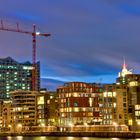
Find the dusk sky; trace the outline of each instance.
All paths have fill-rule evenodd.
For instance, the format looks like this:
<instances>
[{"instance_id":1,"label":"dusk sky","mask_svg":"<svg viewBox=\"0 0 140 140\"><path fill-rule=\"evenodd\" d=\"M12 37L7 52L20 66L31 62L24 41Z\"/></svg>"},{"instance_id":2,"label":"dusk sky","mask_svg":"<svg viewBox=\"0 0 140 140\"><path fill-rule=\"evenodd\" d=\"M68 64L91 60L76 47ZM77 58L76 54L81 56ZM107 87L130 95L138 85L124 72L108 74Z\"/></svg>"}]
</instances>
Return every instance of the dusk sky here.
<instances>
[{"instance_id":1,"label":"dusk sky","mask_svg":"<svg viewBox=\"0 0 140 140\"><path fill-rule=\"evenodd\" d=\"M118 73L121 69L124 56L129 70L132 69L134 73L140 73L140 23L140 0L11 0L1 0L0 13L0 19L2 19L8 27L14 27L14 24L18 22L23 30L32 30L32 24L36 24L41 32L51 33L51 37L45 38L41 37L37 37L37 58L41 63L41 77L42 81L41 85L46 88L51 89L57 86L58 84L61 85L61 81L74 81L93 82L110 83L115 82ZM4 58L10 56L17 61L22 62L29 60L30 62L32 59L32 38L30 35L26 35L19 33L0 31L0 58Z\"/></svg>"}]
</instances>

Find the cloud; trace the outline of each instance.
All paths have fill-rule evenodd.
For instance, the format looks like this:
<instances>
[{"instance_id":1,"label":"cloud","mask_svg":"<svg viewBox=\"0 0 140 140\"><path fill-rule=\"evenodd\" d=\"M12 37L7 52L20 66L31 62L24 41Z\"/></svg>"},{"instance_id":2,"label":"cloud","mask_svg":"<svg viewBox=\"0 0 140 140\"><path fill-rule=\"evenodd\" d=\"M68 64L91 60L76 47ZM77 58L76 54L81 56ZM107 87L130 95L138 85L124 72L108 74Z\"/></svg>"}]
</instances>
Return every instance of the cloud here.
<instances>
[{"instance_id":1,"label":"cloud","mask_svg":"<svg viewBox=\"0 0 140 140\"><path fill-rule=\"evenodd\" d=\"M64 83L64 81L57 80L55 79L41 78L41 87L43 88L47 88L47 90L50 90L55 91L58 86L62 86Z\"/></svg>"},{"instance_id":2,"label":"cloud","mask_svg":"<svg viewBox=\"0 0 140 140\"><path fill-rule=\"evenodd\" d=\"M41 60L41 77L50 77L64 79L69 80L78 80L78 79L86 81L90 81L90 77L94 79L93 77L101 76L106 77L110 75L116 75L121 68L122 61L124 55L127 59L128 63L130 63L130 67L132 66L138 69L140 66L138 62L140 61L139 53L140 49L139 44L140 44L139 39L140 29L139 27L140 23L139 16L140 12L139 7L140 3L139 1L121 0L116 1L108 0L94 0L84 1L78 0L72 0L68 1L62 0L45 1L47 0L37 1L32 0L28 1L23 1L15 0L11 3L9 0L1 1L1 5L7 5L5 6L1 6L0 13L0 17L7 19L13 19L13 23L18 21L23 25L27 24L31 26L27 27L29 28L23 27L23 29L28 29L32 30L32 23L36 23L40 27L40 31L47 33L52 33L51 37L47 38L37 38L37 60ZM3 57L11 56L18 61L22 61L31 60L32 56L32 37L24 35L24 36L17 33L4 32L0 32L0 46L1 50L0 54L2 58ZM46 83L44 86L46 87Z\"/></svg>"}]
</instances>

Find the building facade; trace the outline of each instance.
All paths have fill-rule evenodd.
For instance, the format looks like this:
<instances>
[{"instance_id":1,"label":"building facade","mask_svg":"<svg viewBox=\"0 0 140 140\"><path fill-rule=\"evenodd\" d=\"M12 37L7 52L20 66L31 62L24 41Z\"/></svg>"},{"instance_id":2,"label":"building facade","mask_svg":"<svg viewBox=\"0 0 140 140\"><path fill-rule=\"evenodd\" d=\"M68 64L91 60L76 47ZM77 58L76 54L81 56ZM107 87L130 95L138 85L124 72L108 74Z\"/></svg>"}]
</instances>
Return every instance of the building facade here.
<instances>
[{"instance_id":1,"label":"building facade","mask_svg":"<svg viewBox=\"0 0 140 140\"><path fill-rule=\"evenodd\" d=\"M140 98L140 74L133 74L131 71L127 70L126 64L124 62L122 69L122 70L119 74L118 79L117 77L116 84L118 88L119 86L118 91L118 95L122 96L119 101L123 100L122 103L122 105L124 109L123 111L125 124L129 126L130 126L131 130L135 130L139 129L140 130ZM118 107L120 104L117 103ZM120 92L121 91L123 92Z\"/></svg>"},{"instance_id":2,"label":"building facade","mask_svg":"<svg viewBox=\"0 0 140 140\"><path fill-rule=\"evenodd\" d=\"M47 91L45 95L45 100L46 100L45 104L46 118L47 122L46 123L47 126L57 126L58 124L59 110L58 98L58 94L56 92L52 91Z\"/></svg>"},{"instance_id":3,"label":"building facade","mask_svg":"<svg viewBox=\"0 0 140 140\"><path fill-rule=\"evenodd\" d=\"M103 98L103 109L102 113L103 117L103 125L113 125L114 122L116 122L116 115L115 117L116 109L116 96L115 85L113 84L106 84L105 86L104 84L103 91L103 96L102 94Z\"/></svg>"},{"instance_id":4,"label":"building facade","mask_svg":"<svg viewBox=\"0 0 140 140\"><path fill-rule=\"evenodd\" d=\"M0 98L7 98L9 97L9 93L12 91L21 89L22 90L27 90L31 91L32 89L32 64L30 62L20 63L16 61L10 57L6 57L8 58L0 59ZM38 90L40 90L40 63L38 62L36 66L37 71L36 72L36 79L37 77L36 88Z\"/></svg>"},{"instance_id":5,"label":"building facade","mask_svg":"<svg viewBox=\"0 0 140 140\"><path fill-rule=\"evenodd\" d=\"M57 90L58 95L59 111L59 125L68 126L73 125L100 124L102 123L102 98L101 94L102 92L99 86L92 84L80 82L72 82L68 83L65 83L64 86L58 87Z\"/></svg>"}]
</instances>

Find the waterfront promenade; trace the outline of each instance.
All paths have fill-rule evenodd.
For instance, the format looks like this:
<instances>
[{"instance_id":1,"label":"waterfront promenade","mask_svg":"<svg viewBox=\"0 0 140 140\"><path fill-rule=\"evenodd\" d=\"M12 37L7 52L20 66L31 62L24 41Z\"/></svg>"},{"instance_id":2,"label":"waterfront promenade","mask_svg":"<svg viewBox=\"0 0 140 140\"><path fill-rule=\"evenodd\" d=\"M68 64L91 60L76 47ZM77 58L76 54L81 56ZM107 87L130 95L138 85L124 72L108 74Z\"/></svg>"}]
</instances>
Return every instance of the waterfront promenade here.
<instances>
[{"instance_id":1,"label":"waterfront promenade","mask_svg":"<svg viewBox=\"0 0 140 140\"><path fill-rule=\"evenodd\" d=\"M119 138L140 138L140 132L31 132L29 131L25 133L24 132L16 133L0 133L0 136L54 136L61 137L65 136L66 138L66 136L79 137L103 137L110 138L114 137Z\"/></svg>"}]
</instances>

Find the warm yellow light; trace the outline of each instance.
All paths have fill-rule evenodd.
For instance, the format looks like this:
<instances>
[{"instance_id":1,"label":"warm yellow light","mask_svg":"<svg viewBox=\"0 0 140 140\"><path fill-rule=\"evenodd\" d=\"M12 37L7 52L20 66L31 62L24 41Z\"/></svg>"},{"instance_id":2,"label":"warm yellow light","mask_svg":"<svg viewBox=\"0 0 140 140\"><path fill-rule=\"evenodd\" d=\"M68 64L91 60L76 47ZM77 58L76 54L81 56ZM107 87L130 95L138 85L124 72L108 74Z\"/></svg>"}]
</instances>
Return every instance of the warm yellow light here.
<instances>
[{"instance_id":1,"label":"warm yellow light","mask_svg":"<svg viewBox=\"0 0 140 140\"><path fill-rule=\"evenodd\" d=\"M87 126L89 124L85 123L84 122L84 126Z\"/></svg>"},{"instance_id":2,"label":"warm yellow light","mask_svg":"<svg viewBox=\"0 0 140 140\"><path fill-rule=\"evenodd\" d=\"M70 124L68 125L72 127L74 125L72 123L68 123Z\"/></svg>"},{"instance_id":3,"label":"warm yellow light","mask_svg":"<svg viewBox=\"0 0 140 140\"><path fill-rule=\"evenodd\" d=\"M22 124L18 124L18 127L22 127Z\"/></svg>"},{"instance_id":4,"label":"warm yellow light","mask_svg":"<svg viewBox=\"0 0 140 140\"><path fill-rule=\"evenodd\" d=\"M43 123L41 123L41 126L44 127L46 125Z\"/></svg>"},{"instance_id":5,"label":"warm yellow light","mask_svg":"<svg viewBox=\"0 0 140 140\"><path fill-rule=\"evenodd\" d=\"M128 124L131 125L133 124L133 121L132 120L128 120Z\"/></svg>"},{"instance_id":6,"label":"warm yellow light","mask_svg":"<svg viewBox=\"0 0 140 140\"><path fill-rule=\"evenodd\" d=\"M115 122L112 123L114 124L112 125L117 126L117 123Z\"/></svg>"},{"instance_id":7,"label":"warm yellow light","mask_svg":"<svg viewBox=\"0 0 140 140\"><path fill-rule=\"evenodd\" d=\"M11 125L9 123L8 127L11 128Z\"/></svg>"},{"instance_id":8,"label":"warm yellow light","mask_svg":"<svg viewBox=\"0 0 140 140\"><path fill-rule=\"evenodd\" d=\"M129 82L129 84L130 87L137 86L138 86L138 82L136 81L133 81Z\"/></svg>"},{"instance_id":9,"label":"warm yellow light","mask_svg":"<svg viewBox=\"0 0 140 140\"><path fill-rule=\"evenodd\" d=\"M91 108L92 106L92 98L89 98L89 104Z\"/></svg>"}]
</instances>

